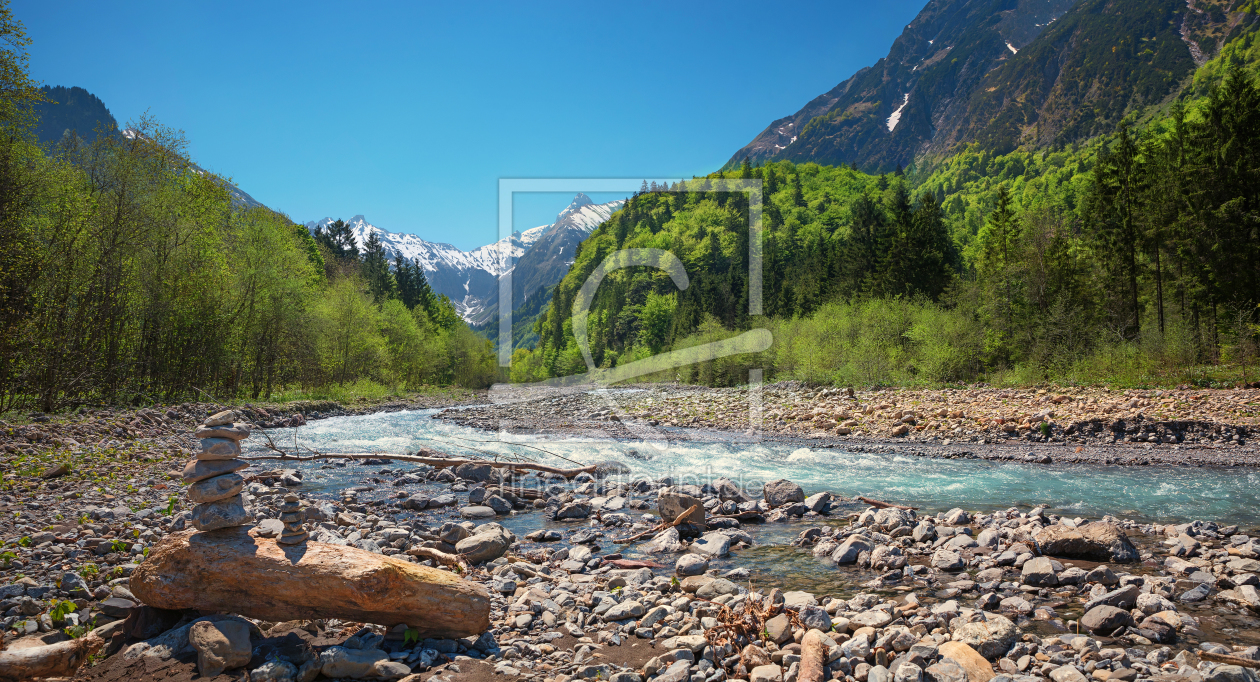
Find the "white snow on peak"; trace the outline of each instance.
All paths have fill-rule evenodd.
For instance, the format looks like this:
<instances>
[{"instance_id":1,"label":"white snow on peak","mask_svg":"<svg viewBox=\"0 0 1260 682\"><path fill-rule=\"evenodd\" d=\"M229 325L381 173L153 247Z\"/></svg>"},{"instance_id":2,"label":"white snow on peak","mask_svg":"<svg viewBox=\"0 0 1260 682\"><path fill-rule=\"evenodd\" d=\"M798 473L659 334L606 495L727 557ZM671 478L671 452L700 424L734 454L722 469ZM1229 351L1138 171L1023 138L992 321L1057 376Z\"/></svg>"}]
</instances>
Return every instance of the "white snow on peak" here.
<instances>
[{"instance_id":1,"label":"white snow on peak","mask_svg":"<svg viewBox=\"0 0 1260 682\"><path fill-rule=\"evenodd\" d=\"M934 39L931 39L928 41L930 45L933 45L934 43Z\"/></svg>"},{"instance_id":2,"label":"white snow on peak","mask_svg":"<svg viewBox=\"0 0 1260 682\"><path fill-rule=\"evenodd\" d=\"M903 101L903 104L896 109L887 119L887 125L889 132L893 131L899 122L903 110L908 103L909 94L905 93Z\"/></svg>"},{"instance_id":3,"label":"white snow on peak","mask_svg":"<svg viewBox=\"0 0 1260 682\"><path fill-rule=\"evenodd\" d=\"M1008 40L1005 44L1011 52L1016 54L1018 53L1018 49L1013 46Z\"/></svg>"},{"instance_id":4,"label":"white snow on peak","mask_svg":"<svg viewBox=\"0 0 1260 682\"><path fill-rule=\"evenodd\" d=\"M559 214L555 223L531 228L484 246L468 251L463 251L450 244L429 242L414 234L391 232L369 223L362 214L347 220L361 253L364 249L369 237L374 232L392 259L396 253L409 261L418 261L426 273L458 273L461 291L438 291L451 297L458 313L466 319L471 319L485 308L486 302L468 292L471 271L481 270L496 278L514 266L516 261L551 229L575 229L588 234L604 222L626 202L619 200L603 204L594 204L586 194L578 194L570 205ZM304 225L313 232L334 222L333 218L327 217L321 220L308 222Z\"/></svg>"}]
</instances>

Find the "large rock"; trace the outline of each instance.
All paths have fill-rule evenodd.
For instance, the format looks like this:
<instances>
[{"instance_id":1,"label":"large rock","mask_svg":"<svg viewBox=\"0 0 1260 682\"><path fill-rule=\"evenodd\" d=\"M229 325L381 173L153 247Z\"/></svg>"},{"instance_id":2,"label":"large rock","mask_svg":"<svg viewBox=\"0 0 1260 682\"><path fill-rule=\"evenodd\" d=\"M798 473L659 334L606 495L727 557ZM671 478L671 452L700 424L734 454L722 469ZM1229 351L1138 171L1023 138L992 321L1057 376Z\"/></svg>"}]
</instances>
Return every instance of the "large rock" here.
<instances>
[{"instance_id":1,"label":"large rock","mask_svg":"<svg viewBox=\"0 0 1260 682\"><path fill-rule=\"evenodd\" d=\"M484 482L489 481L493 473L493 467L489 464L481 464L468 462L454 467L453 473L459 478L476 482Z\"/></svg>"},{"instance_id":2,"label":"large rock","mask_svg":"<svg viewBox=\"0 0 1260 682\"><path fill-rule=\"evenodd\" d=\"M964 642L956 641L943 642L939 647L939 652L942 658L955 662L965 673L967 682L988 682L995 676L995 672L991 664L973 648Z\"/></svg>"},{"instance_id":3,"label":"large rock","mask_svg":"<svg viewBox=\"0 0 1260 682\"><path fill-rule=\"evenodd\" d=\"M204 678L214 677L226 670L244 666L250 661L252 654L249 625L238 621L225 620L216 622L202 621L192 624L188 634L189 642L198 654L198 667L200 675Z\"/></svg>"},{"instance_id":4,"label":"large rock","mask_svg":"<svg viewBox=\"0 0 1260 682\"><path fill-rule=\"evenodd\" d=\"M1118 525L1110 523L1094 522L1074 528L1058 525L1047 526L1034 535L1033 539L1043 554L1047 555L1101 562L1138 562L1139 554L1137 549Z\"/></svg>"},{"instance_id":5,"label":"large rock","mask_svg":"<svg viewBox=\"0 0 1260 682\"><path fill-rule=\"evenodd\" d=\"M1100 605L1092 608L1081 617L1080 624L1092 633L1100 635L1109 635L1119 629L1133 624L1132 617L1129 611L1114 606Z\"/></svg>"},{"instance_id":6,"label":"large rock","mask_svg":"<svg viewBox=\"0 0 1260 682\"><path fill-rule=\"evenodd\" d=\"M932 567L945 571L952 572L964 570L966 563L960 552L942 547L934 551L931 561Z\"/></svg>"},{"instance_id":7,"label":"large rock","mask_svg":"<svg viewBox=\"0 0 1260 682\"><path fill-rule=\"evenodd\" d=\"M189 500L195 503L206 503L228 498L239 494L243 488L244 478L235 472L198 481L189 486L187 492Z\"/></svg>"},{"instance_id":8,"label":"large rock","mask_svg":"<svg viewBox=\"0 0 1260 682\"><path fill-rule=\"evenodd\" d=\"M254 618L276 622L330 618L391 626L406 624L418 630L422 636L457 637L480 634L489 627L490 598L485 587L462 579L452 573L353 548L313 542L283 548L270 539L251 537L242 527L202 533L188 531L173 533L157 544L130 577L130 591L144 604L163 609L237 613Z\"/></svg>"},{"instance_id":9,"label":"large rock","mask_svg":"<svg viewBox=\"0 0 1260 682\"><path fill-rule=\"evenodd\" d=\"M332 678L343 678L362 679L376 676L378 664L389 662L389 657L384 651L377 649L352 649L339 646L332 646L322 652L320 656L321 670L324 676Z\"/></svg>"},{"instance_id":10,"label":"large rock","mask_svg":"<svg viewBox=\"0 0 1260 682\"><path fill-rule=\"evenodd\" d=\"M1049 587L1058 585L1058 579L1050 559L1046 557L1035 557L1024 564L1022 571L1022 582L1026 585L1038 587Z\"/></svg>"},{"instance_id":11,"label":"large rock","mask_svg":"<svg viewBox=\"0 0 1260 682\"><path fill-rule=\"evenodd\" d=\"M861 536L855 535L848 538L832 553L831 558L835 563L843 565L856 563L862 552L868 552L874 549L874 545L868 540Z\"/></svg>"},{"instance_id":12,"label":"large rock","mask_svg":"<svg viewBox=\"0 0 1260 682\"><path fill-rule=\"evenodd\" d=\"M682 576L703 575L708 569L709 565L709 561L707 557L696 554L689 553L681 556L676 562L675 571L677 575Z\"/></svg>"},{"instance_id":13,"label":"large rock","mask_svg":"<svg viewBox=\"0 0 1260 682\"><path fill-rule=\"evenodd\" d=\"M986 659L995 659L1005 654L1015 643L1018 632L1013 622L1003 616L988 613L986 621L962 622L963 618L956 618L951 623L952 641L960 642L969 646Z\"/></svg>"},{"instance_id":14,"label":"large rock","mask_svg":"<svg viewBox=\"0 0 1260 682\"><path fill-rule=\"evenodd\" d=\"M642 551L648 553L672 553L682 551L683 549L678 531L675 527L669 527L658 533L649 541L641 547Z\"/></svg>"},{"instance_id":15,"label":"large rock","mask_svg":"<svg viewBox=\"0 0 1260 682\"><path fill-rule=\"evenodd\" d=\"M724 477L720 477L711 484L716 491L719 498L723 501L733 501L737 503L744 503L751 500L735 483L728 478Z\"/></svg>"},{"instance_id":16,"label":"large rock","mask_svg":"<svg viewBox=\"0 0 1260 682\"><path fill-rule=\"evenodd\" d=\"M729 550L732 543L731 537L723 533L711 532L694 541L691 547L692 551L711 557L723 557L729 554Z\"/></svg>"},{"instance_id":17,"label":"large rock","mask_svg":"<svg viewBox=\"0 0 1260 682\"><path fill-rule=\"evenodd\" d=\"M456 552L465 556L470 563L476 564L494 560L506 553L513 539L497 524L486 524L477 529L474 534L456 543Z\"/></svg>"},{"instance_id":18,"label":"large rock","mask_svg":"<svg viewBox=\"0 0 1260 682\"><path fill-rule=\"evenodd\" d=\"M802 503L806 499L802 487L784 478L765 484L763 491L765 501L773 508L793 503Z\"/></svg>"},{"instance_id":19,"label":"large rock","mask_svg":"<svg viewBox=\"0 0 1260 682\"><path fill-rule=\"evenodd\" d=\"M242 525L254 519L244 510L242 497L238 494L231 497L196 505L192 511L191 524L197 529L203 531L212 531Z\"/></svg>"},{"instance_id":20,"label":"large rock","mask_svg":"<svg viewBox=\"0 0 1260 682\"><path fill-rule=\"evenodd\" d=\"M688 519L685 523L694 523L703 524L705 517L705 511L702 500L682 492L676 487L661 488L658 494L658 510L663 521L671 523L693 506L699 506L699 510L695 513L699 518Z\"/></svg>"}]
</instances>

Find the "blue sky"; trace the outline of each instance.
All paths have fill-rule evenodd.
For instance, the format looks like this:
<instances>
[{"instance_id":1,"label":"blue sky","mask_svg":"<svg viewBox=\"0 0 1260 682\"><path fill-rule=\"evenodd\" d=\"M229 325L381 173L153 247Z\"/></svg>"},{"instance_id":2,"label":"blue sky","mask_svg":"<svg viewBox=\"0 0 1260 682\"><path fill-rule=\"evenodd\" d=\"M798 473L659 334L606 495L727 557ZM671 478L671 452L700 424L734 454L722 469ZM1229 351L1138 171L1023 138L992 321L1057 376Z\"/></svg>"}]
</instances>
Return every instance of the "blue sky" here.
<instances>
[{"instance_id":1,"label":"blue sky","mask_svg":"<svg viewBox=\"0 0 1260 682\"><path fill-rule=\"evenodd\" d=\"M713 171L768 125L879 58L923 5L923 0L797 3L740 2L552 3L412 3L58 2L14 0L13 11L29 30L32 76L46 84L84 87L101 98L122 125L148 111L163 123L185 131L194 161L233 180L257 199L299 221L364 214L375 225L470 249L495 240L499 177L687 177ZM550 222L572 197L518 195L513 214L518 229Z\"/></svg>"}]
</instances>

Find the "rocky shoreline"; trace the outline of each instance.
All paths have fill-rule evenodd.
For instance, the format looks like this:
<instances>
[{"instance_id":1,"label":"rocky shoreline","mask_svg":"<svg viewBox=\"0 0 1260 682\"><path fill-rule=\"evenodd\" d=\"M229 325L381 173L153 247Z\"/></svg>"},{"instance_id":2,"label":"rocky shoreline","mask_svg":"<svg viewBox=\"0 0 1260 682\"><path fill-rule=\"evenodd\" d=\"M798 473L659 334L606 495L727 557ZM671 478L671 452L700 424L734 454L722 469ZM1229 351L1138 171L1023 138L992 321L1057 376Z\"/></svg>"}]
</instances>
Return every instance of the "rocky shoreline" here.
<instances>
[{"instance_id":1,"label":"rocky shoreline","mask_svg":"<svg viewBox=\"0 0 1260 682\"><path fill-rule=\"evenodd\" d=\"M824 492L809 496L789 480L770 483L756 498L723 478L698 487L586 474L567 480L476 464L442 468L398 462L334 460L320 466L336 470L353 467L378 484L304 493L301 472L256 463L244 471L243 504L255 522L249 534L265 538L280 534L286 494L299 496L311 543L339 545L453 571L484 586L492 598L489 630L461 639L412 638L405 629L339 620L268 622L229 613L163 610L142 604L129 589L131 576L163 539L191 532L192 506L182 495L179 470L191 450L148 448L122 458L86 448L67 470L21 452L5 460L0 536L5 542L0 588L5 654L95 632L107 642L95 661L77 673L81 680L193 679L209 653L231 663L217 679L288 680L340 679L483 680L706 682L745 678L757 682L926 682L1255 681L1254 668L1228 664L1221 656L1260 662L1260 529L1223 526L1207 520L1172 525L1061 516L1041 507L981 513L956 509L935 514L869 505ZM845 589L785 591L769 581L753 582L740 559L770 548L845 578ZM220 406L190 406L171 429L190 429ZM462 556L469 568L444 567L431 553ZM538 530L518 536L508 526L530 518Z\"/></svg>"},{"instance_id":2,"label":"rocky shoreline","mask_svg":"<svg viewBox=\"0 0 1260 682\"><path fill-rule=\"evenodd\" d=\"M579 388L530 393L505 392L498 404L443 410L438 417L464 426L538 436L676 440L752 439L871 452L890 452L918 456L1041 463L1078 463L1108 465L1260 466L1260 447L1252 440L1260 428L1260 389L1199 389L1136 391L1078 388L1060 391L997 389L847 391L782 382L752 392L743 387L715 389L677 384L646 384L599 392ZM750 405L760 417L760 427L750 429Z\"/></svg>"}]
</instances>

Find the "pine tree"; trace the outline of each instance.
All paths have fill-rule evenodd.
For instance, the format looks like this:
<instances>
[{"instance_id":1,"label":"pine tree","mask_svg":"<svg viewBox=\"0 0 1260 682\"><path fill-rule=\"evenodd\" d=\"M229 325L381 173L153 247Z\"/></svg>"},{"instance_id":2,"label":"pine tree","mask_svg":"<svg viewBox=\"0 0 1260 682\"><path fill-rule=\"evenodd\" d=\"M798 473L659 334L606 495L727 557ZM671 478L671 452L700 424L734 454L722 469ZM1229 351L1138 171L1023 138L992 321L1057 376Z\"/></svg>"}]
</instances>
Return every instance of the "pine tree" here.
<instances>
[{"instance_id":1,"label":"pine tree","mask_svg":"<svg viewBox=\"0 0 1260 682\"><path fill-rule=\"evenodd\" d=\"M362 264L362 273L368 285L368 289L374 300L378 305L395 295L395 282L389 268L388 255L376 231L372 230L369 234L365 247Z\"/></svg>"}]
</instances>

